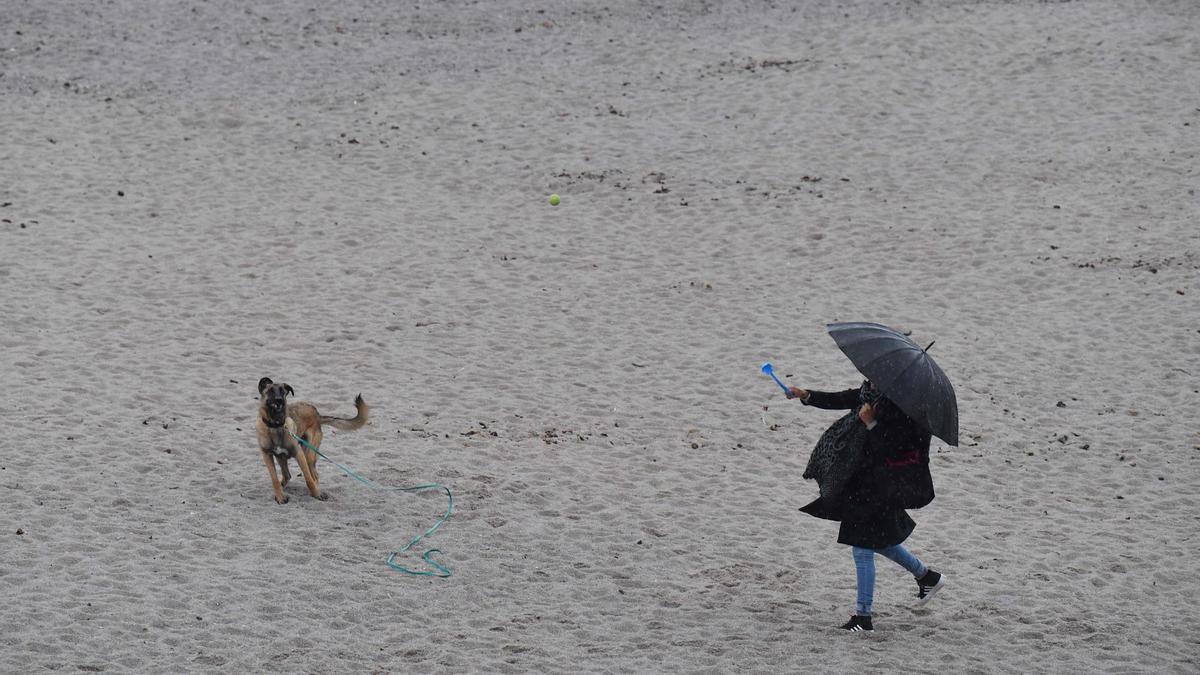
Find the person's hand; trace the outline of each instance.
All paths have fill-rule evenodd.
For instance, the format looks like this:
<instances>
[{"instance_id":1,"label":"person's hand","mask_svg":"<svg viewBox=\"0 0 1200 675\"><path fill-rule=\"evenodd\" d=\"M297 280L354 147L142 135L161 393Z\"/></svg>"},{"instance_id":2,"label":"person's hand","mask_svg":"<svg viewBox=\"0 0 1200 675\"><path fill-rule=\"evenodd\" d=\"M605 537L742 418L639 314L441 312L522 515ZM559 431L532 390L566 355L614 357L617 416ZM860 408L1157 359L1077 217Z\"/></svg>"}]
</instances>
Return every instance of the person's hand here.
<instances>
[{"instance_id":1,"label":"person's hand","mask_svg":"<svg viewBox=\"0 0 1200 675\"><path fill-rule=\"evenodd\" d=\"M859 417L862 422L869 427L876 420L876 412L874 404L865 404L860 407L858 414Z\"/></svg>"},{"instance_id":2,"label":"person's hand","mask_svg":"<svg viewBox=\"0 0 1200 675\"><path fill-rule=\"evenodd\" d=\"M787 399L792 399L797 398L803 401L807 400L809 396L809 392L807 390L795 387L789 387L786 393Z\"/></svg>"}]
</instances>

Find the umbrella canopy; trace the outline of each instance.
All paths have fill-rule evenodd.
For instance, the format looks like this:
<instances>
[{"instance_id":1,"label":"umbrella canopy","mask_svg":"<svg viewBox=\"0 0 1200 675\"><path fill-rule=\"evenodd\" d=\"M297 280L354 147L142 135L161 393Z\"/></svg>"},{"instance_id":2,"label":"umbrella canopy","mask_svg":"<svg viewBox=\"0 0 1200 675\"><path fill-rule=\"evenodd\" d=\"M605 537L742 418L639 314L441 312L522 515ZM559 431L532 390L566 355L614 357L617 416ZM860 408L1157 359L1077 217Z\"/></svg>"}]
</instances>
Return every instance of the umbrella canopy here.
<instances>
[{"instance_id":1,"label":"umbrella canopy","mask_svg":"<svg viewBox=\"0 0 1200 675\"><path fill-rule=\"evenodd\" d=\"M954 446L958 446L958 410L954 388L945 374L926 351L900 332L879 324L863 322L827 324L827 331L858 370L907 415L935 436Z\"/></svg>"}]
</instances>

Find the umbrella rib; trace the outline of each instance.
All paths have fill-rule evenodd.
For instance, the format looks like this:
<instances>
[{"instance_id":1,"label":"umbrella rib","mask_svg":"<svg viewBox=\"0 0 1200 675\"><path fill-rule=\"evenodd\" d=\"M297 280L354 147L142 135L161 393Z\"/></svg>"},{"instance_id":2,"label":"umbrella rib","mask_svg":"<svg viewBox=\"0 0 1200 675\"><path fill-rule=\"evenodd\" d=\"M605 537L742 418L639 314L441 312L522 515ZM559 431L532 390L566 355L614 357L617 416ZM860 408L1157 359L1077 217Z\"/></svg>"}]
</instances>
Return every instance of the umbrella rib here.
<instances>
[{"instance_id":1,"label":"umbrella rib","mask_svg":"<svg viewBox=\"0 0 1200 675\"><path fill-rule=\"evenodd\" d=\"M896 342L903 338L903 343L914 349L920 350L920 347L904 336L888 335L873 335L860 338L855 342L855 347L869 342L884 340L888 342Z\"/></svg>"}]
</instances>

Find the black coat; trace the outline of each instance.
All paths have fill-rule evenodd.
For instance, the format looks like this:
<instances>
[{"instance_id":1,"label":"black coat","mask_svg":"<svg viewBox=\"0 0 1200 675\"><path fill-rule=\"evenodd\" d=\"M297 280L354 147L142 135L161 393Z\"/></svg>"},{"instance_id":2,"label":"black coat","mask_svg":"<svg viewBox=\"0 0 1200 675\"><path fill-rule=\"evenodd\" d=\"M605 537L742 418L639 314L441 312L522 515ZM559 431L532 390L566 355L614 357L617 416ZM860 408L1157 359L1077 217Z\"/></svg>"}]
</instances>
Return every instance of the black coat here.
<instances>
[{"instance_id":1,"label":"black coat","mask_svg":"<svg viewBox=\"0 0 1200 675\"><path fill-rule=\"evenodd\" d=\"M932 500L933 492L928 470L930 435L894 405L885 400L877 406L875 427L865 434L862 465L847 482L836 502L820 498L800 509L817 517L841 521L838 539L839 543L866 548L883 548L903 542L915 528L915 523L901 505L915 508ZM812 391L806 405L833 410L855 409L859 407L859 389L833 393Z\"/></svg>"}]
</instances>

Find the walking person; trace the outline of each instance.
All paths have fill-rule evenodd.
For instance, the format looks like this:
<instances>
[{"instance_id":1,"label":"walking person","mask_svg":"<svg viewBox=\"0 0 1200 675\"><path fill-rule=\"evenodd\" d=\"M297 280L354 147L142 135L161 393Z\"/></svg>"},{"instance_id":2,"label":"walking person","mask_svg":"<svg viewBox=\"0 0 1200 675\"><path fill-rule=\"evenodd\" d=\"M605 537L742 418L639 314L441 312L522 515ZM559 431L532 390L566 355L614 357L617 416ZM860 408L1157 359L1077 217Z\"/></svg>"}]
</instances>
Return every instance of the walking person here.
<instances>
[{"instance_id":1,"label":"walking person","mask_svg":"<svg viewBox=\"0 0 1200 675\"><path fill-rule=\"evenodd\" d=\"M933 570L902 545L916 526L906 509L922 508L935 498L929 466L930 441L934 436L953 446L958 446L958 407L953 385L928 353L933 343L922 349L904 333L880 324L867 322L828 323L827 332L866 380L860 388L831 393L789 387L776 376L770 362L760 368L785 390L787 397L814 407L849 411L823 434L814 449L803 476L816 479L821 496L800 510L816 517L840 521L838 542L851 546L856 567L857 599L854 615L842 628L852 631L871 631L876 553L903 565L917 579L917 605L923 605L945 585L945 576Z\"/></svg>"},{"instance_id":2,"label":"walking person","mask_svg":"<svg viewBox=\"0 0 1200 675\"><path fill-rule=\"evenodd\" d=\"M841 521L837 542L851 546L856 569L857 595L854 615L841 628L852 631L873 631L872 609L875 581L875 555L881 555L897 563L913 574L917 584L917 606L923 606L946 584L946 577L930 568L902 545L916 527L903 505L915 508L932 500L932 481L928 477L928 459L931 435L881 393L869 380L859 388L832 393L790 387L786 390L788 399L798 399L806 405L829 410L856 410L856 418L849 415L829 430L823 440L833 435L832 444L846 447L830 448L823 458L816 455L826 450L820 442L805 477L814 477L810 472L831 474L841 470L846 476L832 493L822 484L822 496L801 510L818 517ZM828 462L824 467L813 467L816 462Z\"/></svg>"}]
</instances>

